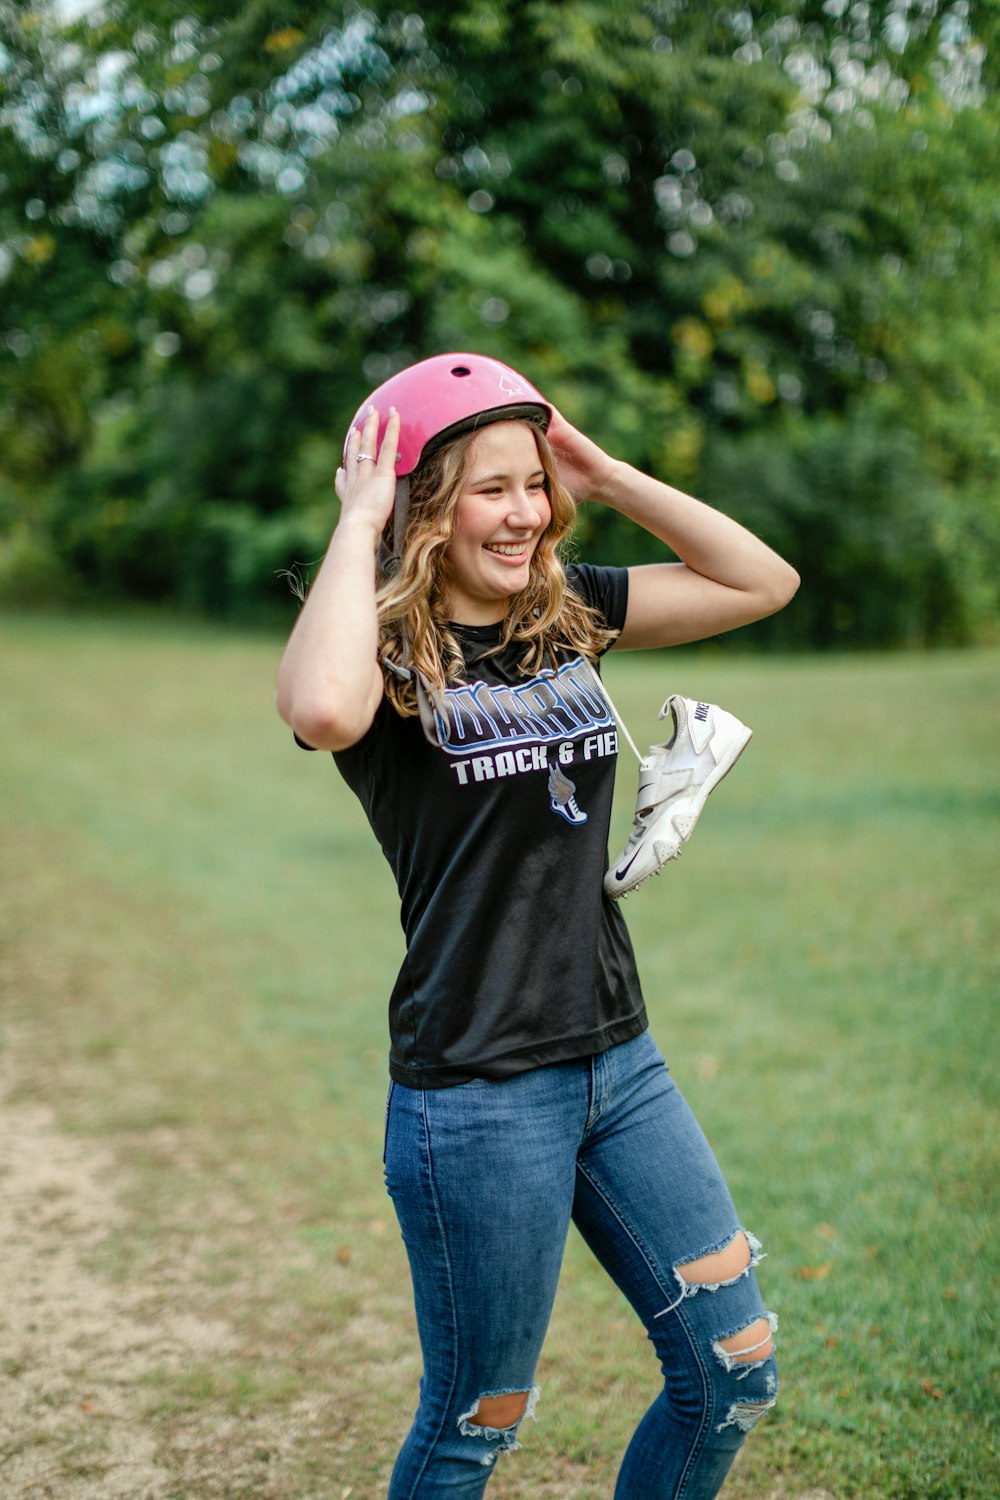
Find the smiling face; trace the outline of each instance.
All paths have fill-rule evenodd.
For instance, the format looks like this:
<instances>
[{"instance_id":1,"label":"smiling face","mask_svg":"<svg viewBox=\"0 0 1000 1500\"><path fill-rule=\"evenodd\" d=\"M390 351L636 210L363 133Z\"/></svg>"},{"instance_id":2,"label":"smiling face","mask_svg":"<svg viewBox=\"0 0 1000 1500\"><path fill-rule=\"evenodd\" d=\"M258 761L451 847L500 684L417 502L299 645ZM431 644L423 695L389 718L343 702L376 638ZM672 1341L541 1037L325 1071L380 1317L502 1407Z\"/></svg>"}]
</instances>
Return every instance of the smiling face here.
<instances>
[{"instance_id":1,"label":"smiling face","mask_svg":"<svg viewBox=\"0 0 1000 1500\"><path fill-rule=\"evenodd\" d=\"M531 427L520 421L500 421L483 428L470 445L465 476L455 512L453 534L445 553L447 565L447 607L449 618L458 623L473 625L492 624L504 618L509 599L528 585L531 557L551 518L545 475Z\"/></svg>"}]
</instances>

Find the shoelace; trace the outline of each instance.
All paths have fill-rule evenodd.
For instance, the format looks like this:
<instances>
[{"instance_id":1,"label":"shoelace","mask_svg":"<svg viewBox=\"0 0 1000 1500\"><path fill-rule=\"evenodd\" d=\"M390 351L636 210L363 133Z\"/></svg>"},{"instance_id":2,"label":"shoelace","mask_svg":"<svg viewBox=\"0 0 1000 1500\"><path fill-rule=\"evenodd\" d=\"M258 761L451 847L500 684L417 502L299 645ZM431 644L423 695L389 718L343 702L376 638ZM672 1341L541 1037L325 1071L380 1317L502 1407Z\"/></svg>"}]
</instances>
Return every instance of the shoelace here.
<instances>
[{"instance_id":1,"label":"shoelace","mask_svg":"<svg viewBox=\"0 0 1000 1500\"><path fill-rule=\"evenodd\" d=\"M644 757L640 753L634 741L622 716L616 706L605 684L588 657L583 657L586 666L599 692L606 701L641 767L644 761Z\"/></svg>"}]
</instances>

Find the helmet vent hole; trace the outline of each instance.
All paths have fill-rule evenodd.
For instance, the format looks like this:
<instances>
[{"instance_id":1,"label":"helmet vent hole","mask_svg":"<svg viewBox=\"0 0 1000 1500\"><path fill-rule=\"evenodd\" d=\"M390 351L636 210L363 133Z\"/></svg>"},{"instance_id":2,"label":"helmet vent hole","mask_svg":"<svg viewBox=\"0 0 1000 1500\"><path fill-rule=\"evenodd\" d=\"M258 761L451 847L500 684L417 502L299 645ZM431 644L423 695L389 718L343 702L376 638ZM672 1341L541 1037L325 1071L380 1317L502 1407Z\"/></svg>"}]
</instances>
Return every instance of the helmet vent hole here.
<instances>
[{"instance_id":1,"label":"helmet vent hole","mask_svg":"<svg viewBox=\"0 0 1000 1500\"><path fill-rule=\"evenodd\" d=\"M453 367L450 373L454 376L459 377L463 377L470 376L472 372L467 366L459 366L457 367Z\"/></svg>"}]
</instances>

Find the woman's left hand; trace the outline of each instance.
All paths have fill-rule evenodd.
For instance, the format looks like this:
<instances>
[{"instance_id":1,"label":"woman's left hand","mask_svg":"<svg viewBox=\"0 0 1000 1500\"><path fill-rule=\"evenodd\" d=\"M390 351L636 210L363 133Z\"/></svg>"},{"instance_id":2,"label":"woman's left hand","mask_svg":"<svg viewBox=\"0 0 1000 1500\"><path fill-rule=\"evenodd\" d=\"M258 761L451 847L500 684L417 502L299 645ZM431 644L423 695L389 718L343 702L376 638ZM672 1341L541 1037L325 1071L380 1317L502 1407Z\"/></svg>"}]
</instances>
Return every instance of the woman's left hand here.
<instances>
[{"instance_id":1,"label":"woman's left hand","mask_svg":"<svg viewBox=\"0 0 1000 1500\"><path fill-rule=\"evenodd\" d=\"M546 436L556 458L560 480L578 502L590 499L598 500L602 498L602 490L611 478L618 463L595 443L567 421L558 410L553 409L553 414Z\"/></svg>"}]
</instances>

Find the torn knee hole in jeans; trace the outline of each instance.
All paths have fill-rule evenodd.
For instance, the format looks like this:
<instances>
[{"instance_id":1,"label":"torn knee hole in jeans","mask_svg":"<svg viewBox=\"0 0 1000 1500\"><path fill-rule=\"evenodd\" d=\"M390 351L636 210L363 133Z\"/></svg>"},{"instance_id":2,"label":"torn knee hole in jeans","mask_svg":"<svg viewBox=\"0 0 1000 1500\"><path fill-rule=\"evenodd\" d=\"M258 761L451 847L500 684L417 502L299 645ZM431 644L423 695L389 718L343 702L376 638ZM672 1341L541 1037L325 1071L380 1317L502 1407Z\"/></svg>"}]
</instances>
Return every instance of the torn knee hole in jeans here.
<instances>
[{"instance_id":1,"label":"torn knee hole in jeans","mask_svg":"<svg viewBox=\"0 0 1000 1500\"><path fill-rule=\"evenodd\" d=\"M756 1424L775 1404L775 1397L766 1400L738 1402L732 1404L729 1409L726 1420L716 1425L716 1432L721 1432L730 1427L735 1426L743 1433L748 1433Z\"/></svg>"},{"instance_id":2,"label":"torn knee hole in jeans","mask_svg":"<svg viewBox=\"0 0 1000 1500\"><path fill-rule=\"evenodd\" d=\"M459 1416L458 1427L463 1436L482 1438L496 1445L482 1459L482 1464L491 1465L500 1452L514 1451L521 1446L515 1438L521 1420L535 1419L539 1390L536 1385L526 1389L521 1388L483 1392L474 1402L470 1409ZM492 1425L487 1419L491 1417L503 1425Z\"/></svg>"},{"instance_id":3,"label":"torn knee hole in jeans","mask_svg":"<svg viewBox=\"0 0 1000 1500\"><path fill-rule=\"evenodd\" d=\"M680 1295L655 1317L661 1317L674 1310L682 1301L701 1292L713 1293L735 1284L748 1275L758 1265L764 1254L760 1243L750 1231L740 1227L722 1244L709 1248L688 1260L678 1262L672 1267Z\"/></svg>"},{"instance_id":4,"label":"torn knee hole in jeans","mask_svg":"<svg viewBox=\"0 0 1000 1500\"><path fill-rule=\"evenodd\" d=\"M757 1370L773 1356L775 1350L774 1335L777 1329L778 1320L775 1314L768 1312L763 1317L755 1319L743 1327L713 1341L713 1351L727 1373L737 1370L736 1378L740 1380Z\"/></svg>"}]
</instances>

